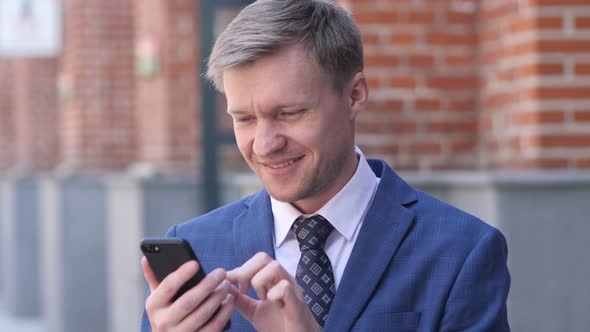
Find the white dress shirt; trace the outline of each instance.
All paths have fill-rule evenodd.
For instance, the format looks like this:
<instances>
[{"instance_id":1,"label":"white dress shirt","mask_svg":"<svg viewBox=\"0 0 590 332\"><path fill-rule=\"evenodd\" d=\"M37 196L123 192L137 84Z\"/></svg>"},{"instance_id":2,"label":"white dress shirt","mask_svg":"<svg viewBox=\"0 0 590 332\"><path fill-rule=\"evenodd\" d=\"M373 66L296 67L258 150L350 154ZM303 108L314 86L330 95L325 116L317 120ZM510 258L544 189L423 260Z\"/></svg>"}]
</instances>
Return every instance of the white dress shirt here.
<instances>
[{"instance_id":1,"label":"white dress shirt","mask_svg":"<svg viewBox=\"0 0 590 332\"><path fill-rule=\"evenodd\" d=\"M359 158L358 166L353 176L342 189L314 214L320 214L330 222L334 227L326 242L324 249L331 262L334 274L336 289L338 287L348 260L350 256L364 219L376 191L380 179L375 176L362 152L356 147L356 152ZM298 242L292 229L293 221L303 214L289 203L279 201L271 197L271 203L274 220L274 233L275 259L286 269L288 273L294 276L301 255Z\"/></svg>"}]
</instances>

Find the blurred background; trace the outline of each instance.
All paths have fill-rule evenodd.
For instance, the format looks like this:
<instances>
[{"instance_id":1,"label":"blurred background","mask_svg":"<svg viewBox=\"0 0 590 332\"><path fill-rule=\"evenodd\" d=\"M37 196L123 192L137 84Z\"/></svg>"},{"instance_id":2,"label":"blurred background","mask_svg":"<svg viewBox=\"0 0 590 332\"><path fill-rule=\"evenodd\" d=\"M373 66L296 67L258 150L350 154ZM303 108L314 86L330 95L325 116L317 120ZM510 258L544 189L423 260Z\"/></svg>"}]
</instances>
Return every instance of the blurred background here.
<instances>
[{"instance_id":1,"label":"blurred background","mask_svg":"<svg viewBox=\"0 0 590 332\"><path fill-rule=\"evenodd\" d=\"M247 168L235 146L229 117L224 113L224 99L202 80L203 67L215 37L239 10L251 0L0 0L0 331L137 331L146 289L140 269L138 242L145 236L162 236L168 228L261 188ZM357 121L357 143L368 157L386 159L409 183L481 217L507 235L512 286L507 304L513 331L590 331L590 59L590 0L341 0L361 27L365 48L366 73L370 84L370 105Z\"/></svg>"}]
</instances>

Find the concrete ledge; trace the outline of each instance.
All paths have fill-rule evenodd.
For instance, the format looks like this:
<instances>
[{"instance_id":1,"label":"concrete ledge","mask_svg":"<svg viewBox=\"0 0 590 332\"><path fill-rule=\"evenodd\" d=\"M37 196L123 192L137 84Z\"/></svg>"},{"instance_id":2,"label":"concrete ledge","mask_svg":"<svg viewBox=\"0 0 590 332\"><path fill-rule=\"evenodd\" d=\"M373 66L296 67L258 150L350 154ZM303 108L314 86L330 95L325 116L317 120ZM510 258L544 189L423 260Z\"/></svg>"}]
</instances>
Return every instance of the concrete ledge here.
<instances>
[{"instance_id":1,"label":"concrete ledge","mask_svg":"<svg viewBox=\"0 0 590 332\"><path fill-rule=\"evenodd\" d=\"M429 173L401 172L400 175L403 179L412 184L418 186L422 185L433 186L459 186L463 187L472 186L487 186L492 185L496 187L524 187L569 186L580 186L584 187L590 185L590 172L574 171L528 171L526 172L443 172Z\"/></svg>"},{"instance_id":2,"label":"concrete ledge","mask_svg":"<svg viewBox=\"0 0 590 332\"><path fill-rule=\"evenodd\" d=\"M13 286L26 270L15 266L14 252L26 252L27 247L16 250L15 239L38 236L39 247L32 251L41 251L37 275L42 274L41 301L44 327L49 331L124 331L137 330L147 288L140 269L138 242L144 236L162 236L170 226L188 220L205 212L200 204L202 194L197 180L180 178L139 177L122 174L96 178L82 177L0 178L0 235L2 244L0 279L4 287L4 299L19 297L25 291ZM590 172L566 172L488 173L442 172L429 174L403 173L402 177L414 186L475 215L500 229L506 237L509 245L509 265L513 281L508 303L511 326L514 331L586 331L590 323L590 317L585 311L590 305L590 288L586 285L590 277L590 266L587 262L588 243L587 236L590 232ZM259 190L260 182L252 173L223 175L223 202L229 202ZM17 228L21 229L18 236L12 236ZM39 220L38 226L33 221L36 215Z\"/></svg>"}]
</instances>

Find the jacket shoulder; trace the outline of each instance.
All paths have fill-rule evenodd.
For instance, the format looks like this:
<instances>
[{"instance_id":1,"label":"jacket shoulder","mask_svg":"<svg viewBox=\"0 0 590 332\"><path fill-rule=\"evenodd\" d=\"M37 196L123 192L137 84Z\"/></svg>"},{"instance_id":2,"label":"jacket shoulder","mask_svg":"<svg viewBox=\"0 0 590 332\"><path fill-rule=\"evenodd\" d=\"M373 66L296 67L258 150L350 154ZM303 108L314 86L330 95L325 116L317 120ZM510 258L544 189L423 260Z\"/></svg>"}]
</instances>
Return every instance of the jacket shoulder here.
<instances>
[{"instance_id":1,"label":"jacket shoulder","mask_svg":"<svg viewBox=\"0 0 590 332\"><path fill-rule=\"evenodd\" d=\"M435 233L438 239L441 243L446 243L449 247L457 249L460 247L469 251L475 247L484 237L492 235L501 239L501 242L505 242L504 237L499 230L475 216L419 190L416 190L418 198L416 206L414 207L416 215L416 227L426 233Z\"/></svg>"},{"instance_id":2,"label":"jacket shoulder","mask_svg":"<svg viewBox=\"0 0 590 332\"><path fill-rule=\"evenodd\" d=\"M195 233L200 234L213 234L219 232L225 233L231 231L234 219L246 211L249 207L250 203L260 192L254 194L233 202L224 206L220 207L205 214L183 223L174 226L169 230L168 235L171 236L185 237Z\"/></svg>"}]
</instances>

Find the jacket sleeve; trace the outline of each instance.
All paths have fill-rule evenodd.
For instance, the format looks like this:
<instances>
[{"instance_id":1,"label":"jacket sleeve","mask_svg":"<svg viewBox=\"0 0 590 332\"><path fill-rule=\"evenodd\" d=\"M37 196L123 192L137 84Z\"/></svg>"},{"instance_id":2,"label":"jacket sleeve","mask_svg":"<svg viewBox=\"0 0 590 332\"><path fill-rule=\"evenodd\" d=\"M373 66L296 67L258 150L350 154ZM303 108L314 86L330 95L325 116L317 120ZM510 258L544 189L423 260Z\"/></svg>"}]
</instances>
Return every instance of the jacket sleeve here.
<instances>
[{"instance_id":1,"label":"jacket sleeve","mask_svg":"<svg viewBox=\"0 0 590 332\"><path fill-rule=\"evenodd\" d=\"M482 238L473 249L465 261L450 291L440 326L440 331L510 331L507 316L506 302L510 286L510 277L507 265L507 245L504 236L497 230L492 227Z\"/></svg>"}]
</instances>

